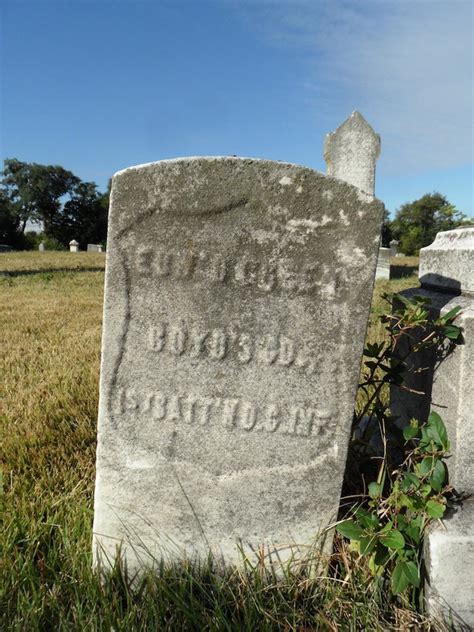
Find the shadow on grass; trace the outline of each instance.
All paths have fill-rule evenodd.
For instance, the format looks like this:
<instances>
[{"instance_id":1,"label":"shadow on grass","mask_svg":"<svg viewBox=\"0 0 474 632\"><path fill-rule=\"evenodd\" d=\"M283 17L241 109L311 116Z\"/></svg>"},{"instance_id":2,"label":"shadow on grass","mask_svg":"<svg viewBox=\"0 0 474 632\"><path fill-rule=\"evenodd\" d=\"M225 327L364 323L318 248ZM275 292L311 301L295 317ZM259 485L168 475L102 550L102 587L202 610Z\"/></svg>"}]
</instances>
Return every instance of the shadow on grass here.
<instances>
[{"instance_id":1,"label":"shadow on grass","mask_svg":"<svg viewBox=\"0 0 474 632\"><path fill-rule=\"evenodd\" d=\"M27 276L39 274L66 273L100 272L102 272L106 269L103 267L89 267L87 268L48 268L33 270L27 270L5 271L0 270L0 276L8 277Z\"/></svg>"}]
</instances>

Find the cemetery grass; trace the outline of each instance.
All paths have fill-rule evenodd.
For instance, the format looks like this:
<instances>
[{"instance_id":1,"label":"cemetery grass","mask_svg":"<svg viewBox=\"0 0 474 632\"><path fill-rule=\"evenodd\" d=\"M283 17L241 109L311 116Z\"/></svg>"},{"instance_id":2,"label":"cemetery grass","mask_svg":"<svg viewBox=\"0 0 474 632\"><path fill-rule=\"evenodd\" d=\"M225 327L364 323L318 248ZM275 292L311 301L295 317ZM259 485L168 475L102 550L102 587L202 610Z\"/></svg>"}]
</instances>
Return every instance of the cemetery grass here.
<instances>
[{"instance_id":1,"label":"cemetery grass","mask_svg":"<svg viewBox=\"0 0 474 632\"><path fill-rule=\"evenodd\" d=\"M0 276L1 313L0 398L0 429L2 492L0 499L0 629L5 630L289 630L442 630L441 626L428 621L413 602L394 599L383 584L370 581L363 562L337 537L331 571L327 576L311 578L297 572L278 577L266 576L263 568L218 573L205 563L200 569L187 565L161 568L155 578L148 577L140 588L131 592L118 568L104 584L91 571L91 533L103 283L103 272L63 270L72 260L75 267L81 259L66 252L66 260L41 252L51 258L46 268L29 275ZM378 339L385 334L376 317L386 309L379 294L414 285L414 278L395 282L383 281L377 283L368 334L369 339ZM35 258L26 253L23 266L18 255L1 255L3 265L10 269L39 270ZM96 255L88 255L81 267L87 267Z\"/></svg>"}]
</instances>

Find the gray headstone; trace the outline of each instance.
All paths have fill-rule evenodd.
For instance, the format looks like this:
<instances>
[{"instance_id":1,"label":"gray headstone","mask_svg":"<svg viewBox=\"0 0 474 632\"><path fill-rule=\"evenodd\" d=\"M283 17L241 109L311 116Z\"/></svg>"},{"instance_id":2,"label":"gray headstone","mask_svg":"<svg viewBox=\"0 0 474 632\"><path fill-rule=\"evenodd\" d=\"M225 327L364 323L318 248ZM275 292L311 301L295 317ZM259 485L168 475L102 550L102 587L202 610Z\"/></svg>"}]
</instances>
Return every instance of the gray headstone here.
<instances>
[{"instance_id":1,"label":"gray headstone","mask_svg":"<svg viewBox=\"0 0 474 632\"><path fill-rule=\"evenodd\" d=\"M391 253L389 248L380 247L378 253L376 272L376 279L390 279L390 259Z\"/></svg>"},{"instance_id":2,"label":"gray headstone","mask_svg":"<svg viewBox=\"0 0 474 632\"><path fill-rule=\"evenodd\" d=\"M444 315L456 307L461 307L461 312L455 323L462 328L462 342L442 361L427 352L417 354L409 364L411 375L407 381L411 391L401 391L394 385L391 390L391 412L398 417L401 425L407 424L411 418L425 419L431 409L438 412L443 419L447 429L451 456L447 463L450 483L460 494L474 495L474 388L474 226L438 233L432 245L421 249L419 275L422 286L402 292L407 298L418 294L430 300L429 307L433 319ZM425 540L426 564L429 576L429 584L426 589L428 608L433 614L448 613L450 608L462 616L467 624L474 627L474 603L472 593L474 561L473 504L467 501L454 517L445 520L430 531Z\"/></svg>"},{"instance_id":3,"label":"gray headstone","mask_svg":"<svg viewBox=\"0 0 474 632\"><path fill-rule=\"evenodd\" d=\"M372 196L375 190L375 164L380 154L380 138L359 112L355 111L335 131L326 136L324 151L324 157L327 164L327 174L345 181L359 188Z\"/></svg>"},{"instance_id":4,"label":"gray headstone","mask_svg":"<svg viewBox=\"0 0 474 632\"><path fill-rule=\"evenodd\" d=\"M87 252L101 252L102 250L101 246L98 244L87 244Z\"/></svg>"},{"instance_id":5,"label":"gray headstone","mask_svg":"<svg viewBox=\"0 0 474 632\"><path fill-rule=\"evenodd\" d=\"M459 292L469 292L474 293L474 226L468 226L438 233L434 242L429 246L422 249L420 253L420 264L419 275L421 283L426 286Z\"/></svg>"},{"instance_id":6,"label":"gray headstone","mask_svg":"<svg viewBox=\"0 0 474 632\"><path fill-rule=\"evenodd\" d=\"M229 562L241 562L238 543L249 556L263 545L266 553L277 551L282 559L306 551L320 530L328 525L337 512L373 282L384 205L356 188L312 170L291 164L240 158L193 158L153 163L124 170L114 176L110 211L101 374L94 529L94 559L113 557L119 542L130 571L151 563L147 551L156 557L204 555L209 549Z\"/></svg>"},{"instance_id":7,"label":"gray headstone","mask_svg":"<svg viewBox=\"0 0 474 632\"><path fill-rule=\"evenodd\" d=\"M396 257L397 255L398 246L399 242L397 240L393 239L392 239L389 244L390 248L390 256L392 257Z\"/></svg>"},{"instance_id":8,"label":"gray headstone","mask_svg":"<svg viewBox=\"0 0 474 632\"><path fill-rule=\"evenodd\" d=\"M45 244L42 242L41 241L38 247L38 250L41 252L45 251Z\"/></svg>"}]
</instances>

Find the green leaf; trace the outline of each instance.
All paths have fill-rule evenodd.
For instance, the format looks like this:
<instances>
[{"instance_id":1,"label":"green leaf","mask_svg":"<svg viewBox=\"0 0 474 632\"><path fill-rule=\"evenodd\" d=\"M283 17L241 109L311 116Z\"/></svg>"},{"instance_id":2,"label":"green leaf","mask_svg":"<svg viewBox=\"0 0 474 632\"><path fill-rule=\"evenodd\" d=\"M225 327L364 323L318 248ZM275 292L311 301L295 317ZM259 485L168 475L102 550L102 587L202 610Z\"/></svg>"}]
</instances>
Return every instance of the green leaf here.
<instances>
[{"instance_id":1,"label":"green leaf","mask_svg":"<svg viewBox=\"0 0 474 632\"><path fill-rule=\"evenodd\" d=\"M412 519L405 529L406 534L415 544L419 544L421 537L422 516L417 516L416 518Z\"/></svg>"},{"instance_id":2,"label":"green leaf","mask_svg":"<svg viewBox=\"0 0 474 632\"><path fill-rule=\"evenodd\" d=\"M411 584L416 587L419 587L420 583L420 572L418 567L416 563L412 561L404 562L404 566L403 571L407 576L410 583Z\"/></svg>"},{"instance_id":3,"label":"green leaf","mask_svg":"<svg viewBox=\"0 0 474 632\"><path fill-rule=\"evenodd\" d=\"M395 595L399 594L405 590L409 584L409 581L403 567L405 562L399 561L395 566L391 578L391 586L393 594Z\"/></svg>"},{"instance_id":4,"label":"green leaf","mask_svg":"<svg viewBox=\"0 0 474 632\"><path fill-rule=\"evenodd\" d=\"M442 316L441 320L445 322L452 320L458 315L462 308L461 306L457 306L452 309Z\"/></svg>"},{"instance_id":5,"label":"green leaf","mask_svg":"<svg viewBox=\"0 0 474 632\"><path fill-rule=\"evenodd\" d=\"M382 494L382 488L381 484L375 482L371 482L368 487L368 493L371 498L375 499L379 498Z\"/></svg>"},{"instance_id":6,"label":"green leaf","mask_svg":"<svg viewBox=\"0 0 474 632\"><path fill-rule=\"evenodd\" d=\"M381 536L381 541L383 545L391 549L398 550L404 548L405 544L405 540L401 532L395 529Z\"/></svg>"},{"instance_id":7,"label":"green leaf","mask_svg":"<svg viewBox=\"0 0 474 632\"><path fill-rule=\"evenodd\" d=\"M435 464L435 457L429 456L423 459L419 465L419 469L421 476L426 477L431 474Z\"/></svg>"},{"instance_id":8,"label":"green leaf","mask_svg":"<svg viewBox=\"0 0 474 632\"><path fill-rule=\"evenodd\" d=\"M387 548L377 543L377 545L374 556L374 560L375 564L379 566L383 566L387 563L390 558L390 553Z\"/></svg>"},{"instance_id":9,"label":"green leaf","mask_svg":"<svg viewBox=\"0 0 474 632\"><path fill-rule=\"evenodd\" d=\"M365 528L373 528L377 529L379 526L379 522L376 513L371 513L361 507L358 507L354 514L354 516L360 525Z\"/></svg>"},{"instance_id":10,"label":"green leaf","mask_svg":"<svg viewBox=\"0 0 474 632\"><path fill-rule=\"evenodd\" d=\"M376 535L372 534L370 535L362 536L360 539L360 553L363 555L367 555L371 553L374 549L377 543L377 539Z\"/></svg>"},{"instance_id":11,"label":"green leaf","mask_svg":"<svg viewBox=\"0 0 474 632\"><path fill-rule=\"evenodd\" d=\"M416 437L419 433L419 427L408 426L403 429L403 435L406 441L408 441Z\"/></svg>"},{"instance_id":12,"label":"green leaf","mask_svg":"<svg viewBox=\"0 0 474 632\"><path fill-rule=\"evenodd\" d=\"M445 505L439 502L433 500L429 500L426 504L426 512L431 518L438 519L442 517L445 511L446 507Z\"/></svg>"},{"instance_id":13,"label":"green leaf","mask_svg":"<svg viewBox=\"0 0 474 632\"><path fill-rule=\"evenodd\" d=\"M364 530L357 524L351 520L345 520L336 526L336 531L345 537L351 540L359 540L362 536L364 534Z\"/></svg>"},{"instance_id":14,"label":"green leaf","mask_svg":"<svg viewBox=\"0 0 474 632\"><path fill-rule=\"evenodd\" d=\"M453 340L456 340L460 337L461 331L459 327L452 325L448 325L443 328L443 331L446 337Z\"/></svg>"},{"instance_id":15,"label":"green leaf","mask_svg":"<svg viewBox=\"0 0 474 632\"><path fill-rule=\"evenodd\" d=\"M417 565L412 561L399 561L395 566L392 574L391 581L392 592L395 594L399 594L405 590L410 585L418 587L420 583L420 574Z\"/></svg>"},{"instance_id":16,"label":"green leaf","mask_svg":"<svg viewBox=\"0 0 474 632\"><path fill-rule=\"evenodd\" d=\"M428 418L428 426L429 434L433 439L437 443L445 450L449 449L449 445L446 428L439 414L433 411L432 411Z\"/></svg>"},{"instance_id":17,"label":"green leaf","mask_svg":"<svg viewBox=\"0 0 474 632\"><path fill-rule=\"evenodd\" d=\"M440 460L442 459L437 459L431 476L429 482L431 486L435 491L440 492L446 479L446 471L445 464Z\"/></svg>"},{"instance_id":18,"label":"green leaf","mask_svg":"<svg viewBox=\"0 0 474 632\"><path fill-rule=\"evenodd\" d=\"M420 479L414 474L410 472L406 472L404 475L402 482L401 487L403 491L407 491L412 485L417 490L420 486Z\"/></svg>"}]
</instances>

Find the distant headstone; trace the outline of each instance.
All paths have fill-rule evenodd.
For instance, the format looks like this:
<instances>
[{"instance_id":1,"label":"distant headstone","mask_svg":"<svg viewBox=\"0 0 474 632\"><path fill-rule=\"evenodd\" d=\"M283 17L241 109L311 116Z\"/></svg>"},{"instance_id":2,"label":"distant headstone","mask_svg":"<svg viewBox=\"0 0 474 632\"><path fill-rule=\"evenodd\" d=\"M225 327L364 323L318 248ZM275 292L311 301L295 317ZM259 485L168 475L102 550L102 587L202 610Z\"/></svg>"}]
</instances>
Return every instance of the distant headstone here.
<instances>
[{"instance_id":1,"label":"distant headstone","mask_svg":"<svg viewBox=\"0 0 474 632\"><path fill-rule=\"evenodd\" d=\"M70 252L78 252L79 250L79 244L76 240L72 240L69 242Z\"/></svg>"},{"instance_id":2,"label":"distant headstone","mask_svg":"<svg viewBox=\"0 0 474 632\"><path fill-rule=\"evenodd\" d=\"M390 257L396 257L397 255L398 246L399 242L395 239L392 239L389 244L390 250Z\"/></svg>"},{"instance_id":3,"label":"distant headstone","mask_svg":"<svg viewBox=\"0 0 474 632\"><path fill-rule=\"evenodd\" d=\"M102 252L102 246L99 244L87 244L87 252Z\"/></svg>"},{"instance_id":4,"label":"distant headstone","mask_svg":"<svg viewBox=\"0 0 474 632\"><path fill-rule=\"evenodd\" d=\"M355 187L307 168L285 163L241 158L184 158L129 168L114 176L109 225L98 438L98 452L94 526L94 553L96 562L110 563L119 545L131 573L161 557L206 555L209 550L229 562L242 562L239 545L247 556L263 554L284 560L292 554L302 555L337 513L376 262L384 205Z\"/></svg>"},{"instance_id":5,"label":"distant headstone","mask_svg":"<svg viewBox=\"0 0 474 632\"><path fill-rule=\"evenodd\" d=\"M376 279L390 279L390 248L380 247L378 253L376 272Z\"/></svg>"},{"instance_id":6,"label":"distant headstone","mask_svg":"<svg viewBox=\"0 0 474 632\"><path fill-rule=\"evenodd\" d=\"M38 249L40 252L44 252L45 250L45 246L44 242L40 242L38 248Z\"/></svg>"}]
</instances>

